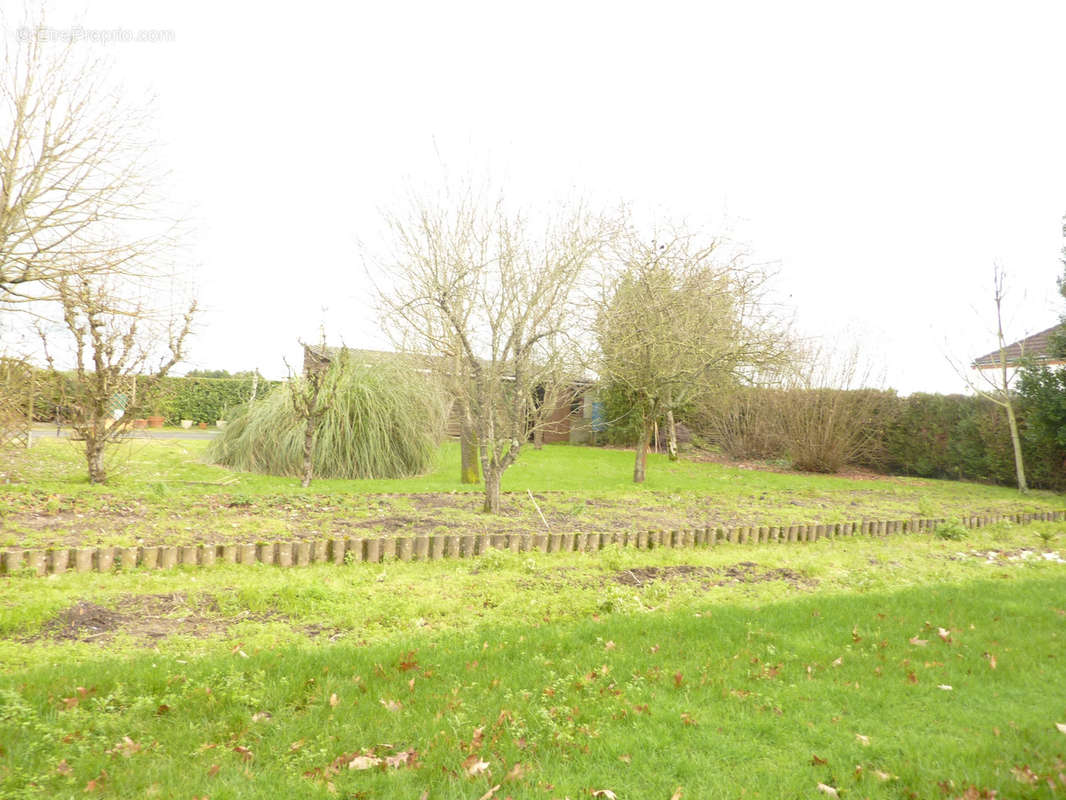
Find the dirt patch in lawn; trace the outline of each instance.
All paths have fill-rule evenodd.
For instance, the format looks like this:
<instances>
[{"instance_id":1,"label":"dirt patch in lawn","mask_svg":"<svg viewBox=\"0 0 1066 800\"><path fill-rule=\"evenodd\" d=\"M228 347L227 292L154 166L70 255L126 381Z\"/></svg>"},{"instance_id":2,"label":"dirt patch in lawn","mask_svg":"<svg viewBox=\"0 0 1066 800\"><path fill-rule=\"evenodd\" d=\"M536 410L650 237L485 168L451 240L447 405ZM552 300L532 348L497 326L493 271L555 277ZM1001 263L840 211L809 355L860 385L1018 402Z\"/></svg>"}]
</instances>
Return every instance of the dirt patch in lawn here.
<instances>
[{"instance_id":1,"label":"dirt patch in lawn","mask_svg":"<svg viewBox=\"0 0 1066 800\"><path fill-rule=\"evenodd\" d=\"M610 578L614 582L629 586L640 587L659 580L699 580L704 588L744 583L761 583L775 581L785 581L795 588L809 588L816 585L816 581L788 568L770 568L761 566L752 562L740 562L726 567L701 567L689 565L683 565L660 567L639 567L614 573Z\"/></svg>"},{"instance_id":2,"label":"dirt patch in lawn","mask_svg":"<svg viewBox=\"0 0 1066 800\"><path fill-rule=\"evenodd\" d=\"M350 520L339 520L334 522L335 526L347 527L354 529L371 529L392 532L403 530L416 530L420 532L446 525L447 521L439 518L396 515L354 521Z\"/></svg>"},{"instance_id":3,"label":"dirt patch in lawn","mask_svg":"<svg viewBox=\"0 0 1066 800\"><path fill-rule=\"evenodd\" d=\"M125 634L144 644L151 644L172 636L188 636L203 638L224 634L228 629L242 622L286 622L289 618L277 612L254 612L246 610L233 615L221 614L217 597L208 594L191 601L184 592L167 594L132 595L121 598L112 609L84 600L62 611L43 625L39 633L25 640L29 642L44 640L92 642L106 644L120 634ZM316 626L306 626L297 629L311 637L334 635L337 631Z\"/></svg>"}]
</instances>

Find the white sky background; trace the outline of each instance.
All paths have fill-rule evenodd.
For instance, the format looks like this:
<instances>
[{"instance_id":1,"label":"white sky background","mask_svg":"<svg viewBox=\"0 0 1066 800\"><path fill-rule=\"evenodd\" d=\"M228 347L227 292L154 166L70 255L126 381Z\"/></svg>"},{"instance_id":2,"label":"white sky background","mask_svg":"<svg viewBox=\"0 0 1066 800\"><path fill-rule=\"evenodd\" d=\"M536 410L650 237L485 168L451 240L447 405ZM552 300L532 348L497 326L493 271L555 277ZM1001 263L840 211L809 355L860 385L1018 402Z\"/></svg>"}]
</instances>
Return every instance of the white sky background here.
<instances>
[{"instance_id":1,"label":"white sky background","mask_svg":"<svg viewBox=\"0 0 1066 800\"><path fill-rule=\"evenodd\" d=\"M189 368L259 369L275 378L301 359L296 339L315 340L323 323L329 339L357 347L387 347L372 314L357 241L379 248L379 209L397 205L407 185L439 187L443 175L490 174L513 200L537 204L554 197L581 195L600 207L629 201L640 212L727 228L763 261L778 263L777 291L789 302L799 331L837 344L859 340L886 384L904 393L962 389L944 355L966 360L993 349L992 266L998 259L1008 273L1008 336L1015 339L1050 326L1066 308L1056 291L1066 199L1066 3L894 2L752 2L624 5L619 3L304 3L281 6L196 2L166 4L95 0L92 5L53 3L48 17L53 28L173 30L175 42L107 45L131 97L154 91L159 111L160 160L174 172L174 202L192 211L198 294L204 309ZM1 0L8 20L20 18L21 2Z\"/></svg>"}]
</instances>

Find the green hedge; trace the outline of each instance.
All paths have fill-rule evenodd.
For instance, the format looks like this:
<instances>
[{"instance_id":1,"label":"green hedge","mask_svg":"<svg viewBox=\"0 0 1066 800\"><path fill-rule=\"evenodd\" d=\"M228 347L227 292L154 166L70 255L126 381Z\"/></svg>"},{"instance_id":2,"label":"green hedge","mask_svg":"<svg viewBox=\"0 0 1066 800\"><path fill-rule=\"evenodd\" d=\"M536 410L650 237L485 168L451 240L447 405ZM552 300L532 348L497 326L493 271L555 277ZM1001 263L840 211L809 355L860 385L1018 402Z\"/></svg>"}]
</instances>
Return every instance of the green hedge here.
<instances>
[{"instance_id":1,"label":"green hedge","mask_svg":"<svg viewBox=\"0 0 1066 800\"><path fill-rule=\"evenodd\" d=\"M168 425L178 425L184 419L212 424L219 419L224 419L228 411L247 403L251 394L252 382L251 378L204 378L166 377L152 385L147 379L138 379L138 401L143 407L145 416L157 414L164 416ZM65 405L63 385L49 379L44 382L45 387L35 400L35 418L39 421L54 421L56 407ZM282 382L259 379L256 398L262 398ZM63 376L62 381L70 381L69 376Z\"/></svg>"},{"instance_id":2,"label":"green hedge","mask_svg":"<svg viewBox=\"0 0 1066 800\"><path fill-rule=\"evenodd\" d=\"M226 418L227 413L247 403L251 395L252 383L251 378L201 378L169 377L161 380L150 392L152 410L164 416L168 425L177 425L182 420L213 423L217 420ZM264 397L281 382L260 379L257 388L257 399Z\"/></svg>"}]
</instances>

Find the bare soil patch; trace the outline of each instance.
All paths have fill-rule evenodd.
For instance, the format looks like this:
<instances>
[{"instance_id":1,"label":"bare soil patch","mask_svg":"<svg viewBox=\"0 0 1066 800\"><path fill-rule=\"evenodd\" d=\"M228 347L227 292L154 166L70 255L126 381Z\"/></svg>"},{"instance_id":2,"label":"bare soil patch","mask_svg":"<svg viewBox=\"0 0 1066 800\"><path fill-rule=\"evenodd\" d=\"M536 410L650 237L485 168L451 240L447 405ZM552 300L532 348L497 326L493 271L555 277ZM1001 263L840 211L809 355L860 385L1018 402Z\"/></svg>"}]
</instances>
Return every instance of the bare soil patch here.
<instances>
[{"instance_id":1,"label":"bare soil patch","mask_svg":"<svg viewBox=\"0 0 1066 800\"><path fill-rule=\"evenodd\" d=\"M204 595L192 600L183 592L167 594L131 595L121 598L112 609L83 600L62 611L43 625L39 633L24 640L30 642L44 640L92 642L106 644L122 633L146 645L173 636L188 636L203 638L219 635L241 622L287 622L289 617L275 612L254 612L246 610L233 615L222 614L216 596ZM337 630L311 625L298 628L308 636L335 635Z\"/></svg>"},{"instance_id":2,"label":"bare soil patch","mask_svg":"<svg viewBox=\"0 0 1066 800\"><path fill-rule=\"evenodd\" d=\"M809 588L816 585L816 581L788 568L767 568L751 562L740 562L726 567L701 567L689 565L681 565L662 567L639 567L614 573L610 578L614 582L629 586L640 587L659 580L700 580L703 588L743 583L761 583L775 581L784 581L796 588Z\"/></svg>"}]
</instances>

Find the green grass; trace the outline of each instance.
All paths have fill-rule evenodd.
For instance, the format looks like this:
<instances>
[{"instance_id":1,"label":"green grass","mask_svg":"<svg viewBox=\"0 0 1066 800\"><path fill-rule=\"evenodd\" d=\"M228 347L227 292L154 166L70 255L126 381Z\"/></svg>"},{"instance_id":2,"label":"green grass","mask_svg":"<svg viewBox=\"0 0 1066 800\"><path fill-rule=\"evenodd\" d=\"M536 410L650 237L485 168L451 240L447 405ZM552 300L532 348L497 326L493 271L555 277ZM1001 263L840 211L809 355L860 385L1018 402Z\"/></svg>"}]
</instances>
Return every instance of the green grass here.
<instances>
[{"instance_id":1,"label":"green grass","mask_svg":"<svg viewBox=\"0 0 1066 800\"><path fill-rule=\"evenodd\" d=\"M608 788L623 798L670 798L679 786L684 798L819 797L817 783L836 788L841 798L958 797L971 785L1007 797L1055 797L1062 789L1066 684L1062 643L1066 630L1066 567L1034 552L1056 525L996 525L956 541L917 536L771 547L724 546L709 550L608 551L560 556L495 553L469 561L281 569L224 567L192 571L4 579L0 591L0 797L418 798L480 798L500 784L494 798L577 798ZM57 639L50 619L80 600L126 614L103 638L83 629L71 641ZM180 597L156 622L172 625L170 636L145 638L137 603ZM400 768L347 769L356 754L380 759L412 751L417 755ZM191 633L191 616L211 623ZM467 774L480 761L486 772Z\"/></svg>"},{"instance_id":2,"label":"green grass","mask_svg":"<svg viewBox=\"0 0 1066 800\"><path fill-rule=\"evenodd\" d=\"M746 469L649 455L648 481L639 487L631 482L632 451L551 445L538 452L529 447L504 475L504 513L500 518L480 515L479 488L458 482L458 446L450 441L440 448L433 469L420 477L391 480L316 480L308 490L301 489L297 480L231 471L204 463L205 440L137 440L115 452L108 485L88 486L79 452L72 443L47 439L36 443L34 449L0 470L9 482L0 486L0 546L32 547L242 541L464 530L488 532L543 531L543 524L526 491L533 493L553 532L582 532L746 524L831 523L873 518L940 517L1064 508L1064 497L1041 491L1023 496L1008 488L968 483L892 477L862 479Z\"/></svg>"}]
</instances>

